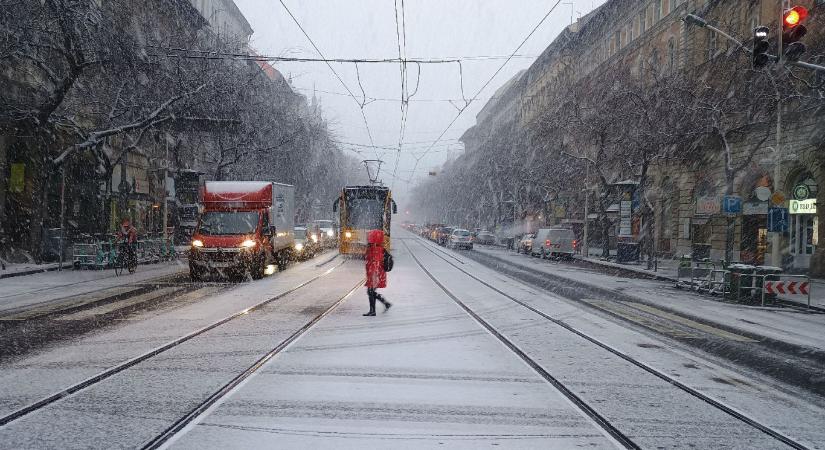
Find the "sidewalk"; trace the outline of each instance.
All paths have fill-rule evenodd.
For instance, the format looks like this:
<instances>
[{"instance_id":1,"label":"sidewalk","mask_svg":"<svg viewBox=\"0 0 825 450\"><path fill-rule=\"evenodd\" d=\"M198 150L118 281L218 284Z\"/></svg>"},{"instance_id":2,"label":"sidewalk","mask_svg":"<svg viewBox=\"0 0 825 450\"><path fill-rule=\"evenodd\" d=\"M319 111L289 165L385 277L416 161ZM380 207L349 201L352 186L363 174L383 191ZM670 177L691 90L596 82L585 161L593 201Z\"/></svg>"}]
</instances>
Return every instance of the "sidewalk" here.
<instances>
[{"instance_id":1,"label":"sidewalk","mask_svg":"<svg viewBox=\"0 0 825 450\"><path fill-rule=\"evenodd\" d=\"M56 263L37 264L35 263L17 263L9 264L5 264L5 269L0 269L0 279L8 278L18 276L22 276L44 272L58 270L60 264ZM71 270L71 262L64 263L64 270Z\"/></svg>"},{"instance_id":2,"label":"sidewalk","mask_svg":"<svg viewBox=\"0 0 825 450\"><path fill-rule=\"evenodd\" d=\"M576 255L577 259L606 267L616 268L621 270L643 274L649 277L653 277L658 280L672 282L678 281L678 269L680 261L676 259L667 259L659 260L655 271L647 269L647 262L643 261L637 264L622 264L611 261L606 261L595 255L601 255L601 249L591 249L589 258L581 255ZM815 278L811 278L811 306L819 308L825 308L825 280ZM786 301L807 305L807 297L803 295L792 296L790 295L782 295L778 297Z\"/></svg>"},{"instance_id":3,"label":"sidewalk","mask_svg":"<svg viewBox=\"0 0 825 450\"><path fill-rule=\"evenodd\" d=\"M478 246L474 250L500 259L516 267L523 267L569 283L571 295L583 296L592 295L613 296L617 302L625 298L667 309L695 320L711 323L747 334L762 337L803 347L825 350L825 314L810 313L787 308L765 307L723 302L719 298L700 294L692 291L676 289L672 281L632 278L608 274L595 268L591 269L529 257L502 249ZM821 294L825 293L824 289L818 292L818 305L825 307Z\"/></svg>"}]
</instances>

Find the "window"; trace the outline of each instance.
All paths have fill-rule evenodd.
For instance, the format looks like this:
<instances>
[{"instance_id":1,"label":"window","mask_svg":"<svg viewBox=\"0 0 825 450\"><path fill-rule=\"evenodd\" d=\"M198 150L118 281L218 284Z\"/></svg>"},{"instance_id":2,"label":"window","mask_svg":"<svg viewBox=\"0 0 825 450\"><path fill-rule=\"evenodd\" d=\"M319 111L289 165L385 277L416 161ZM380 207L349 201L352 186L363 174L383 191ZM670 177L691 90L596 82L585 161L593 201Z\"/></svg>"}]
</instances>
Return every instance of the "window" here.
<instances>
[{"instance_id":1,"label":"window","mask_svg":"<svg viewBox=\"0 0 825 450\"><path fill-rule=\"evenodd\" d=\"M639 36L640 36L645 32L645 28L646 12L644 9L639 15Z\"/></svg>"},{"instance_id":2,"label":"window","mask_svg":"<svg viewBox=\"0 0 825 450\"><path fill-rule=\"evenodd\" d=\"M672 36L668 41L668 72L673 73L676 67L676 49L675 40Z\"/></svg>"},{"instance_id":3,"label":"window","mask_svg":"<svg viewBox=\"0 0 825 450\"><path fill-rule=\"evenodd\" d=\"M615 34L614 38L615 40L615 47L617 51L621 48L621 31L616 31Z\"/></svg>"},{"instance_id":4,"label":"window","mask_svg":"<svg viewBox=\"0 0 825 450\"><path fill-rule=\"evenodd\" d=\"M661 0L656 0L654 3L653 7L654 9L653 14L653 18L654 22L656 22L660 20L661 16Z\"/></svg>"},{"instance_id":5,"label":"window","mask_svg":"<svg viewBox=\"0 0 825 450\"><path fill-rule=\"evenodd\" d=\"M716 54L718 47L718 40L716 32L710 32L708 42L708 59L712 59Z\"/></svg>"}]
</instances>

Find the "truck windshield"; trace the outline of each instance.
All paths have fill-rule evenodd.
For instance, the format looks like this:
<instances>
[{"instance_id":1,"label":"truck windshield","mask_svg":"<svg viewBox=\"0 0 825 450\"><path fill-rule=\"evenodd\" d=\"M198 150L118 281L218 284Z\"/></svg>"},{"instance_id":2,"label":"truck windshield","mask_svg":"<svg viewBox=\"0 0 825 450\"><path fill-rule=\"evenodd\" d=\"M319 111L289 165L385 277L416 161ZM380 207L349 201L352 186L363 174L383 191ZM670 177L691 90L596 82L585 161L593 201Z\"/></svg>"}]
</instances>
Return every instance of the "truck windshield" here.
<instances>
[{"instance_id":1,"label":"truck windshield","mask_svg":"<svg viewBox=\"0 0 825 450\"><path fill-rule=\"evenodd\" d=\"M232 235L253 233L257 228L259 216L258 212L235 212L213 211L202 214L199 230L200 233L206 235Z\"/></svg>"}]
</instances>

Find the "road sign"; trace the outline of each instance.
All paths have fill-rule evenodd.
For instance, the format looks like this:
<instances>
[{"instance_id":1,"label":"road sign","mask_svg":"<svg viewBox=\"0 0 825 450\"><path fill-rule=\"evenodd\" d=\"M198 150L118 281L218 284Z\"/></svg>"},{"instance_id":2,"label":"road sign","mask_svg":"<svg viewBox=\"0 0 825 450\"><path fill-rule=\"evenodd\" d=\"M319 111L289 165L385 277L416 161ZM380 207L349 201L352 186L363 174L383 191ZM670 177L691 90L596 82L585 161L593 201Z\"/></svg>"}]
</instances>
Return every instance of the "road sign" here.
<instances>
[{"instance_id":1,"label":"road sign","mask_svg":"<svg viewBox=\"0 0 825 450\"><path fill-rule=\"evenodd\" d=\"M776 191L778 192L774 192L771 196L771 202L774 206L778 206L783 204L785 200L785 195L780 192Z\"/></svg>"},{"instance_id":2,"label":"road sign","mask_svg":"<svg viewBox=\"0 0 825 450\"><path fill-rule=\"evenodd\" d=\"M802 295L809 295L810 291L810 284L806 281L765 281L764 288L765 293L770 294L779 294Z\"/></svg>"},{"instance_id":3,"label":"road sign","mask_svg":"<svg viewBox=\"0 0 825 450\"><path fill-rule=\"evenodd\" d=\"M742 211L742 201L741 197L735 196L725 196L723 200L723 210L725 214L732 215L739 215Z\"/></svg>"},{"instance_id":4,"label":"road sign","mask_svg":"<svg viewBox=\"0 0 825 450\"><path fill-rule=\"evenodd\" d=\"M789 227L788 209L786 208L771 207L768 212L768 232L787 232Z\"/></svg>"}]
</instances>

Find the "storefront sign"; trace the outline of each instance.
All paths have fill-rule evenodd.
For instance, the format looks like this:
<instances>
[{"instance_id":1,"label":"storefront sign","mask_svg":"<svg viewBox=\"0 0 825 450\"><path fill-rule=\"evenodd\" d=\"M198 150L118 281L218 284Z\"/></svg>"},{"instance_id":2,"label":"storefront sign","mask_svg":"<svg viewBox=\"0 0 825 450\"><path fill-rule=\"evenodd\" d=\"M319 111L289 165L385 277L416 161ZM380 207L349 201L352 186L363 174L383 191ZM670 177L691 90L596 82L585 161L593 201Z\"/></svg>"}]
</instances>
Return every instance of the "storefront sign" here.
<instances>
[{"instance_id":1,"label":"storefront sign","mask_svg":"<svg viewBox=\"0 0 825 450\"><path fill-rule=\"evenodd\" d=\"M790 214L816 214L816 199L807 199L803 200L790 200L789 210Z\"/></svg>"},{"instance_id":2,"label":"storefront sign","mask_svg":"<svg viewBox=\"0 0 825 450\"><path fill-rule=\"evenodd\" d=\"M632 201L626 200L622 200L620 203L620 220L618 237L632 237L632 222L631 218L632 214Z\"/></svg>"},{"instance_id":3,"label":"storefront sign","mask_svg":"<svg viewBox=\"0 0 825 450\"><path fill-rule=\"evenodd\" d=\"M805 200L811 197L811 191L809 187L805 184L800 183L793 188L793 198L796 200Z\"/></svg>"},{"instance_id":4,"label":"storefront sign","mask_svg":"<svg viewBox=\"0 0 825 450\"><path fill-rule=\"evenodd\" d=\"M742 204L742 215L766 215L768 212L768 202L747 202Z\"/></svg>"},{"instance_id":5,"label":"storefront sign","mask_svg":"<svg viewBox=\"0 0 825 450\"><path fill-rule=\"evenodd\" d=\"M696 214L703 215L711 215L720 213L721 209L721 202L719 197L715 196L709 196L707 197L698 197L696 201Z\"/></svg>"}]
</instances>

